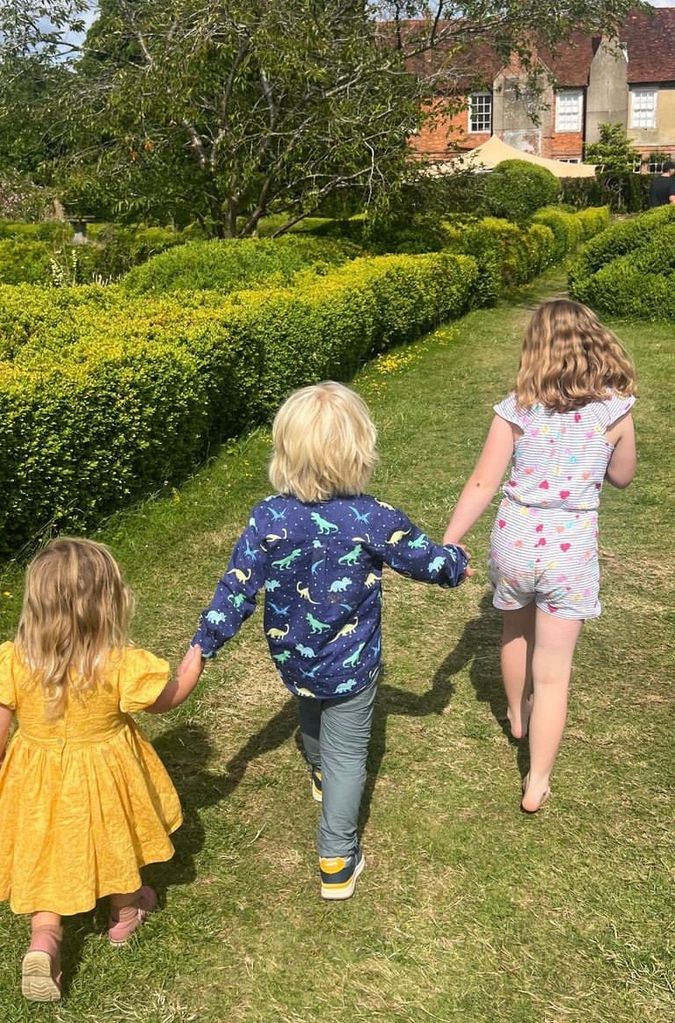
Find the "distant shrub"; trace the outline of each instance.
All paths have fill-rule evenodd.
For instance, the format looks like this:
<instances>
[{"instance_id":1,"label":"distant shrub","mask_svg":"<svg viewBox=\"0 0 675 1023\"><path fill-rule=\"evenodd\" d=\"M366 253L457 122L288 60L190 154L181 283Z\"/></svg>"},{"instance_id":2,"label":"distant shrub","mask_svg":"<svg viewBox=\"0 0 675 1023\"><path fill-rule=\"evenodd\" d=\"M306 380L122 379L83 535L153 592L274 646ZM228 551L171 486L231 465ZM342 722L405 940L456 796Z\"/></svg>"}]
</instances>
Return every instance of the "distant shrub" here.
<instances>
[{"instance_id":1,"label":"distant shrub","mask_svg":"<svg viewBox=\"0 0 675 1023\"><path fill-rule=\"evenodd\" d=\"M37 240L28 241L11 238L0 241L0 284L39 283L49 281L51 261L53 257L53 247L51 243Z\"/></svg>"},{"instance_id":2,"label":"distant shrub","mask_svg":"<svg viewBox=\"0 0 675 1023\"><path fill-rule=\"evenodd\" d=\"M569 287L576 294L583 286L584 281L614 259L634 251L648 244L655 230L675 220L675 206L655 208L634 218L616 223L584 245L569 271Z\"/></svg>"},{"instance_id":3,"label":"distant shrub","mask_svg":"<svg viewBox=\"0 0 675 1023\"><path fill-rule=\"evenodd\" d=\"M546 168L520 160L507 160L500 164L487 176L483 191L485 208L491 215L519 223L523 223L542 207L548 206L556 202L560 189L558 179Z\"/></svg>"},{"instance_id":4,"label":"distant shrub","mask_svg":"<svg viewBox=\"0 0 675 1023\"><path fill-rule=\"evenodd\" d=\"M675 215L669 223L652 230L648 241L624 255L619 256L601 266L595 273L575 280L573 291L575 297L603 313L615 316L653 320L675 320Z\"/></svg>"},{"instance_id":5,"label":"distant shrub","mask_svg":"<svg viewBox=\"0 0 675 1023\"><path fill-rule=\"evenodd\" d=\"M279 286L289 282L296 272L312 264L334 265L358 254L358 250L347 242L320 239L304 235L286 235L278 239L216 240L205 242L193 242L161 254L131 271L120 284L128 294L163 293L186 290L216 290L224 294L243 287L255 287L260 285Z\"/></svg>"}]
</instances>

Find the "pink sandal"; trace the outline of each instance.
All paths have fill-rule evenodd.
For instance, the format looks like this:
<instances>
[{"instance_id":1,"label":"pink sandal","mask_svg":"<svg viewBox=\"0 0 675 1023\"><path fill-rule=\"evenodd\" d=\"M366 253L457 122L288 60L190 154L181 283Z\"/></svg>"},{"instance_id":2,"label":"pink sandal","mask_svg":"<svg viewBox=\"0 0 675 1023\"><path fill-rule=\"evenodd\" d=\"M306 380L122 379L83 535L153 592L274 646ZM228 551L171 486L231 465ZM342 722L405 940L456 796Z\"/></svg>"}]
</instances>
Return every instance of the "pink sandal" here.
<instances>
[{"instance_id":1,"label":"pink sandal","mask_svg":"<svg viewBox=\"0 0 675 1023\"><path fill-rule=\"evenodd\" d=\"M157 910L158 900L155 892L150 886L142 886L138 892L137 906L124 907L117 912L124 915L116 922L111 915L108 924L108 938L112 945L119 946L125 945L137 930L145 921L148 915Z\"/></svg>"},{"instance_id":2,"label":"pink sandal","mask_svg":"<svg viewBox=\"0 0 675 1023\"><path fill-rule=\"evenodd\" d=\"M61 928L45 927L37 929L33 934L30 947L22 962L22 994L28 1000L35 1002L53 1002L61 999L60 945L62 934Z\"/></svg>"}]
</instances>

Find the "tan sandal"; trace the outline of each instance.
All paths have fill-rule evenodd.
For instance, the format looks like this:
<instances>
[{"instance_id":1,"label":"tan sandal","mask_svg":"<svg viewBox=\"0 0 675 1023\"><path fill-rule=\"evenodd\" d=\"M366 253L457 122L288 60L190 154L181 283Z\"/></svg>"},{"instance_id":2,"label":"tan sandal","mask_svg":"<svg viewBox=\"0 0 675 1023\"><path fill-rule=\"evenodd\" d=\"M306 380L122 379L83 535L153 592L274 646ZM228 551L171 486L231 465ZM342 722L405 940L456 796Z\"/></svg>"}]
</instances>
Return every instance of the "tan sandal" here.
<instances>
[{"instance_id":1,"label":"tan sandal","mask_svg":"<svg viewBox=\"0 0 675 1023\"><path fill-rule=\"evenodd\" d=\"M52 1002L60 1000L62 994L60 964L60 943L62 936L61 928L44 927L36 930L33 934L30 948L22 960L22 994L27 1000L35 1002Z\"/></svg>"}]
</instances>

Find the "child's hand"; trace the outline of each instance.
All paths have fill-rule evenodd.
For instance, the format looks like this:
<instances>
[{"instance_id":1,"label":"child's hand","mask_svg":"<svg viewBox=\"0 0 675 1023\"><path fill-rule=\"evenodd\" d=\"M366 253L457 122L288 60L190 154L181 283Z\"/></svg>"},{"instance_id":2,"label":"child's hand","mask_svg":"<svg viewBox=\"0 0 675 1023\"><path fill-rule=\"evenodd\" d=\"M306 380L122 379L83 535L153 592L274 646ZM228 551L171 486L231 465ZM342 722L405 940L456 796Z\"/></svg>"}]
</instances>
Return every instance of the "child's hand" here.
<instances>
[{"instance_id":1,"label":"child's hand","mask_svg":"<svg viewBox=\"0 0 675 1023\"><path fill-rule=\"evenodd\" d=\"M467 565L464 572L462 576L462 580L469 578L475 574L475 570L470 567L471 555L467 548L463 544L455 543L454 545L462 550L467 560Z\"/></svg>"},{"instance_id":2,"label":"child's hand","mask_svg":"<svg viewBox=\"0 0 675 1023\"><path fill-rule=\"evenodd\" d=\"M203 671L203 663L201 647L198 644L189 648L177 670L177 679L182 686L186 686L191 690L196 685Z\"/></svg>"}]
</instances>

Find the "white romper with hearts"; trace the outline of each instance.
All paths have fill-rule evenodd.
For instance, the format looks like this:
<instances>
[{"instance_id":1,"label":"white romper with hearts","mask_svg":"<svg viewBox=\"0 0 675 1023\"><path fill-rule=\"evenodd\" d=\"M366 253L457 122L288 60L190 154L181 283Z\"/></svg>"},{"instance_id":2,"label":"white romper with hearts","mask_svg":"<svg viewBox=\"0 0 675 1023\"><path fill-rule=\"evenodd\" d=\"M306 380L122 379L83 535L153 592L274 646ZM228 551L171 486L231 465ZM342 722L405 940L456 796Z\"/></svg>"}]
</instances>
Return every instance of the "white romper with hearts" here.
<instances>
[{"instance_id":1,"label":"white romper with hearts","mask_svg":"<svg viewBox=\"0 0 675 1023\"><path fill-rule=\"evenodd\" d=\"M609 427L631 410L636 398L613 395L602 401L593 401L576 410L560 413L537 404L526 410L518 407L513 393L493 408L497 415L521 429L523 435L516 441L510 477L503 488L503 496L492 532L489 571L494 590L493 604L501 610L515 610L535 601L538 608L549 614L568 619L585 619L599 617L598 508L600 494L613 448L604 435Z\"/></svg>"}]
</instances>

